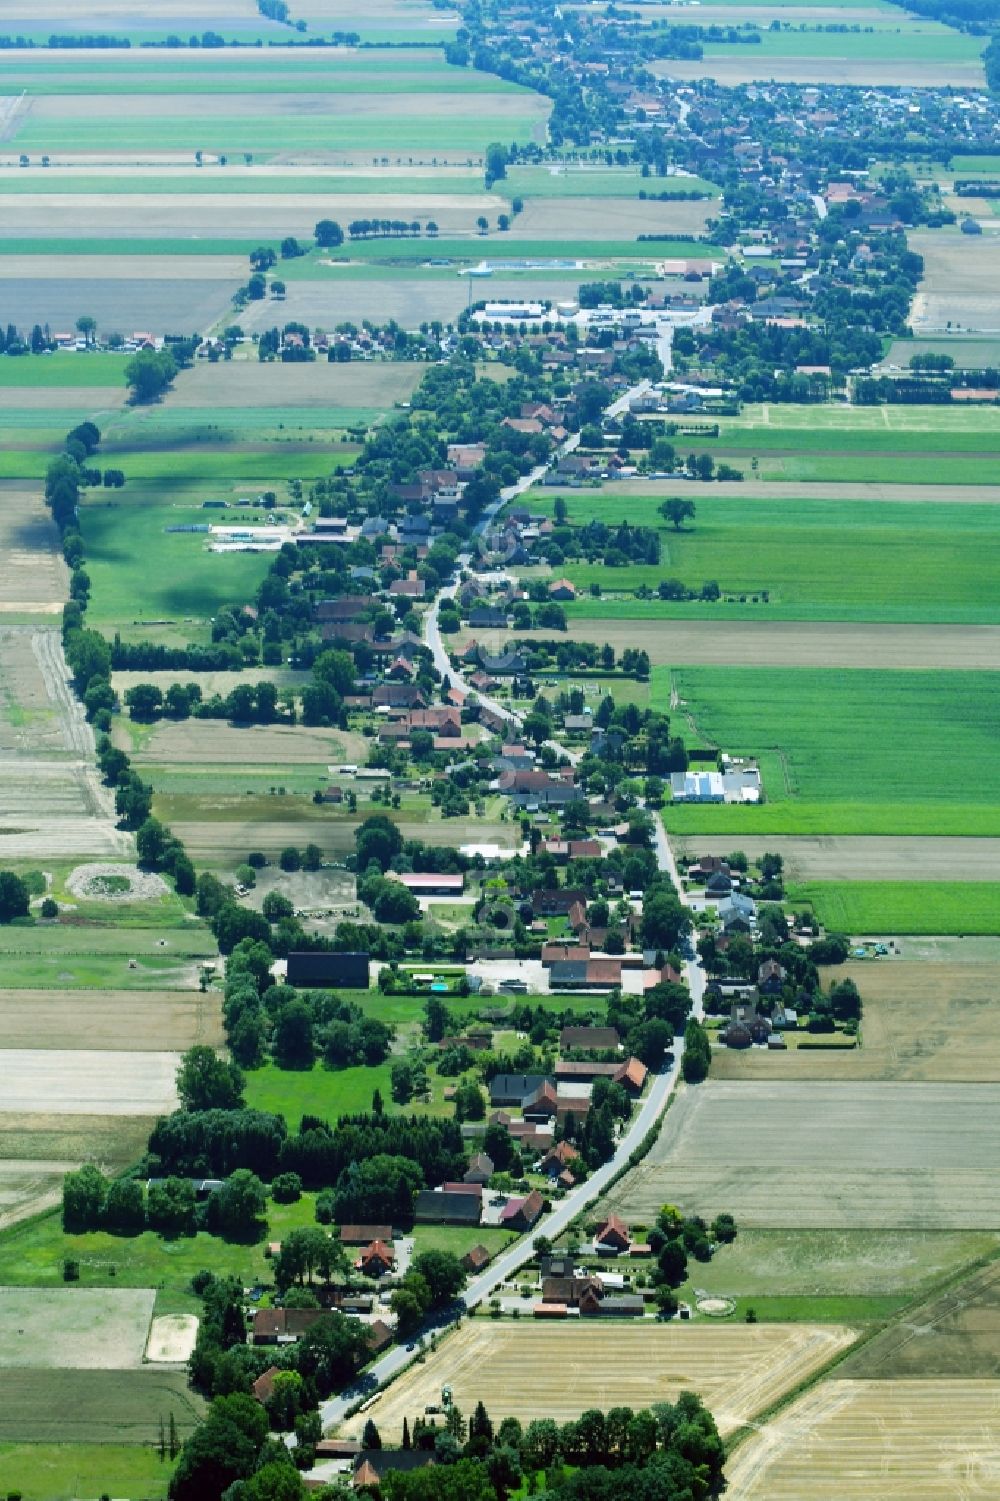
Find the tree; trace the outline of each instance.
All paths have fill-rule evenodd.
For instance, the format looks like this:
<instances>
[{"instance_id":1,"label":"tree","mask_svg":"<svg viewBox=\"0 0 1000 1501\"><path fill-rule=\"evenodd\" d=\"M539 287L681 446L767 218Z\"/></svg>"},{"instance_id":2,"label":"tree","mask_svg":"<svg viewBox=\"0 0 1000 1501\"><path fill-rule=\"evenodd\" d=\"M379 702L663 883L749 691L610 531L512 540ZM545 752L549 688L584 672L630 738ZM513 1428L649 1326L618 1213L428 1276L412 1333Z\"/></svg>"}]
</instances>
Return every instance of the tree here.
<instances>
[{"instance_id":1,"label":"tree","mask_svg":"<svg viewBox=\"0 0 1000 1501\"><path fill-rule=\"evenodd\" d=\"M684 1035L684 1051L682 1059L682 1074L686 1082L691 1083L701 1082L707 1077L711 1063L711 1049L708 1035L704 1028L693 1016L687 1022Z\"/></svg>"},{"instance_id":2,"label":"tree","mask_svg":"<svg viewBox=\"0 0 1000 1501\"><path fill-rule=\"evenodd\" d=\"M135 355L126 365L125 374L126 382L130 389L130 400L135 404L144 404L158 399L171 385L178 371L177 363L168 349L158 351L144 350Z\"/></svg>"},{"instance_id":3,"label":"tree","mask_svg":"<svg viewBox=\"0 0 1000 1501\"><path fill-rule=\"evenodd\" d=\"M108 1188L103 1221L109 1229L126 1234L138 1234L145 1227L145 1201L142 1183L133 1178L121 1178L113 1181Z\"/></svg>"},{"instance_id":4,"label":"tree","mask_svg":"<svg viewBox=\"0 0 1000 1501\"><path fill-rule=\"evenodd\" d=\"M694 501L680 498L673 498L664 502L659 508L660 514L673 525L676 531L680 530L685 520L694 520L696 510Z\"/></svg>"},{"instance_id":5,"label":"tree","mask_svg":"<svg viewBox=\"0 0 1000 1501\"><path fill-rule=\"evenodd\" d=\"M242 1108L243 1075L238 1067L219 1058L213 1049L205 1045L195 1045L184 1054L177 1072L177 1090L182 1106L191 1111L218 1109L229 1110Z\"/></svg>"},{"instance_id":6,"label":"tree","mask_svg":"<svg viewBox=\"0 0 1000 1501\"><path fill-rule=\"evenodd\" d=\"M661 949L665 951L673 950L681 937L691 929L691 916L673 889L659 885L645 898L641 927L643 942L646 947Z\"/></svg>"},{"instance_id":7,"label":"tree","mask_svg":"<svg viewBox=\"0 0 1000 1501\"><path fill-rule=\"evenodd\" d=\"M13 872L0 870L0 923L8 923L16 919L29 917L30 895L28 887L24 880Z\"/></svg>"},{"instance_id":8,"label":"tree","mask_svg":"<svg viewBox=\"0 0 1000 1501\"><path fill-rule=\"evenodd\" d=\"M430 995L424 1004L425 1032L428 1042L435 1043L440 1042L448 1033L451 1026L451 1018L447 1006L442 998L437 995Z\"/></svg>"},{"instance_id":9,"label":"tree","mask_svg":"<svg viewBox=\"0 0 1000 1501\"><path fill-rule=\"evenodd\" d=\"M275 1060L279 1067L289 1069L308 1069L312 1067L315 1056L312 1012L306 1001L296 1000L283 1006L275 1019L272 1047Z\"/></svg>"},{"instance_id":10,"label":"tree","mask_svg":"<svg viewBox=\"0 0 1000 1501\"><path fill-rule=\"evenodd\" d=\"M102 1221L106 1203L107 1185L105 1178L95 1166L87 1164L77 1171L65 1174L63 1186L62 1215L63 1230L70 1234L98 1228Z\"/></svg>"},{"instance_id":11,"label":"tree","mask_svg":"<svg viewBox=\"0 0 1000 1501\"><path fill-rule=\"evenodd\" d=\"M269 891L264 897L262 904L262 912L267 921L274 923L293 916L294 912L294 907L292 902L282 894L276 891Z\"/></svg>"},{"instance_id":12,"label":"tree","mask_svg":"<svg viewBox=\"0 0 1000 1501\"><path fill-rule=\"evenodd\" d=\"M363 1450L380 1450L382 1446L382 1440L378 1429L373 1420L369 1418L364 1427L361 1441Z\"/></svg>"},{"instance_id":13,"label":"tree","mask_svg":"<svg viewBox=\"0 0 1000 1501\"><path fill-rule=\"evenodd\" d=\"M355 831L355 840L357 867L360 872L366 870L369 864L374 863L384 872L389 868L395 855L401 851L403 843L402 835L394 822L384 814L376 814L366 819Z\"/></svg>"},{"instance_id":14,"label":"tree","mask_svg":"<svg viewBox=\"0 0 1000 1501\"><path fill-rule=\"evenodd\" d=\"M82 315L77 318L75 325L76 330L84 336L85 341L88 346L94 342L94 337L97 327L97 323L95 319L88 315Z\"/></svg>"},{"instance_id":15,"label":"tree","mask_svg":"<svg viewBox=\"0 0 1000 1501\"><path fill-rule=\"evenodd\" d=\"M336 248L343 244L344 234L338 222L327 219L321 219L315 226L314 235L317 245L323 248Z\"/></svg>"},{"instance_id":16,"label":"tree","mask_svg":"<svg viewBox=\"0 0 1000 1501\"><path fill-rule=\"evenodd\" d=\"M451 1252L429 1250L416 1255L411 1262L411 1270L424 1278L430 1292L430 1308L440 1308L451 1302L464 1287L466 1282L466 1272L460 1259Z\"/></svg>"},{"instance_id":17,"label":"tree","mask_svg":"<svg viewBox=\"0 0 1000 1501\"><path fill-rule=\"evenodd\" d=\"M488 220L485 215L480 215L477 219L477 225L480 235L484 235L488 234L489 226Z\"/></svg>"},{"instance_id":18,"label":"tree","mask_svg":"<svg viewBox=\"0 0 1000 1501\"><path fill-rule=\"evenodd\" d=\"M266 1191L259 1177L248 1169L237 1169L211 1195L208 1202L208 1220L210 1227L235 1240L255 1239L261 1229L266 1209Z\"/></svg>"},{"instance_id":19,"label":"tree","mask_svg":"<svg viewBox=\"0 0 1000 1501\"><path fill-rule=\"evenodd\" d=\"M147 1195L147 1217L150 1228L169 1236L194 1233L195 1227L195 1216L196 1204L194 1186L188 1178L172 1176L150 1185Z\"/></svg>"}]
</instances>

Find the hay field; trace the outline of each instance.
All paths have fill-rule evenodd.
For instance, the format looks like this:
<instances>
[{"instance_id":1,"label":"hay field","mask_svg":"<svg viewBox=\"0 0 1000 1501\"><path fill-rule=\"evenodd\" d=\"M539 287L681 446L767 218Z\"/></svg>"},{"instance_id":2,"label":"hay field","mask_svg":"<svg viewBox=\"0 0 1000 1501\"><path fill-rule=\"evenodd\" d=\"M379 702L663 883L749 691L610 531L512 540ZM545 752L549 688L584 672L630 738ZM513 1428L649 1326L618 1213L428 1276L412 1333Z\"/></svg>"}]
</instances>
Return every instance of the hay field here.
<instances>
[{"instance_id":1,"label":"hay field","mask_svg":"<svg viewBox=\"0 0 1000 1501\"><path fill-rule=\"evenodd\" d=\"M42 1049L120 1051L183 1051L196 1044L223 1047L225 1040L219 1016L218 995L172 990L111 990L83 991L0 989L0 1031L5 1049Z\"/></svg>"},{"instance_id":2,"label":"hay field","mask_svg":"<svg viewBox=\"0 0 1000 1501\"><path fill-rule=\"evenodd\" d=\"M138 766L203 766L210 769L229 764L244 771L270 772L275 783L281 783L283 769L300 764L355 763L363 760L367 741L358 733L301 726L249 726L237 728L223 722L191 719L186 721L157 723L134 757Z\"/></svg>"},{"instance_id":3,"label":"hay field","mask_svg":"<svg viewBox=\"0 0 1000 1501\"><path fill-rule=\"evenodd\" d=\"M78 268L76 275L57 280L42 276L4 277L0 260L0 285L9 306L17 306L19 318L25 326L37 322L56 328L72 328L82 309L97 320L101 334L119 332L127 335L137 329L185 335L203 332L230 307L232 295L240 284L240 278L184 278L163 277L158 279L83 275Z\"/></svg>"},{"instance_id":4,"label":"hay field","mask_svg":"<svg viewBox=\"0 0 1000 1501\"><path fill-rule=\"evenodd\" d=\"M721 1048L713 1055L712 1078L720 1080L756 1080L777 1083L810 1079L881 1080L1000 1083L1000 1040L995 1040L996 999L1000 985L1000 967L994 964L902 960L882 962L854 962L823 973L825 981L851 977L863 996L862 1046L842 1053L793 1048L781 1056L755 1049L740 1053Z\"/></svg>"},{"instance_id":5,"label":"hay field","mask_svg":"<svg viewBox=\"0 0 1000 1501\"><path fill-rule=\"evenodd\" d=\"M66 1173L75 1170L80 1165L78 1160L8 1159L0 1161L0 1231L22 1219L36 1214L59 1203L61 1199L63 1180Z\"/></svg>"},{"instance_id":6,"label":"hay field","mask_svg":"<svg viewBox=\"0 0 1000 1501\"><path fill-rule=\"evenodd\" d=\"M569 618L568 639L608 641L619 653L627 647L644 647L654 666L670 663L695 667L909 669L994 670L1000 668L1000 627L907 625L851 622L685 621L603 619L599 602L593 602L593 614ZM532 639L532 632L516 632L518 639ZM540 639L550 639L551 631L533 633Z\"/></svg>"},{"instance_id":7,"label":"hay field","mask_svg":"<svg viewBox=\"0 0 1000 1501\"><path fill-rule=\"evenodd\" d=\"M74 1369L122 1369L142 1365L155 1299L153 1290L129 1289L103 1290L72 1288L46 1290L0 1287L0 1368L51 1367Z\"/></svg>"},{"instance_id":8,"label":"hay field","mask_svg":"<svg viewBox=\"0 0 1000 1501\"><path fill-rule=\"evenodd\" d=\"M911 308L910 321L917 334L944 330L946 324L965 332L996 334L1000 331L1000 314L996 294L996 241L990 234L974 237L965 235L956 227L937 232L917 231L908 236L908 245L924 258L924 273Z\"/></svg>"},{"instance_id":9,"label":"hay field","mask_svg":"<svg viewBox=\"0 0 1000 1501\"><path fill-rule=\"evenodd\" d=\"M365 1413L347 1421L344 1432L359 1435L368 1416L377 1424L385 1442L399 1441L404 1416L412 1422L428 1403L439 1403L442 1383L452 1385L456 1406L468 1413L482 1399L494 1422L512 1415L525 1423L539 1417L569 1422L586 1408L628 1405L637 1408L675 1399L681 1390L695 1390L706 1401L723 1433L731 1432L847 1347L855 1336L853 1330L832 1326L679 1326L616 1324L612 1331L579 1321L558 1325L474 1320L441 1341L438 1351L400 1377ZM606 1359L609 1343L615 1348L614 1360Z\"/></svg>"},{"instance_id":10,"label":"hay field","mask_svg":"<svg viewBox=\"0 0 1000 1501\"><path fill-rule=\"evenodd\" d=\"M604 238L619 240L646 234L698 235L703 233L707 219L717 211L717 203L713 199L695 200L655 201L596 196L592 197L525 197L523 212L513 219L511 229L503 241L514 243L521 239L551 239L568 241L567 251L572 251L572 241ZM656 244L636 244L635 253L660 258ZM700 247L694 244L690 248L691 259L699 255Z\"/></svg>"},{"instance_id":11,"label":"hay field","mask_svg":"<svg viewBox=\"0 0 1000 1501\"><path fill-rule=\"evenodd\" d=\"M731 1501L846 1501L881 1501L890 1497L912 1501L994 1501L1000 1472L1000 1382L959 1379L952 1381L825 1381L740 1446L726 1466Z\"/></svg>"},{"instance_id":12,"label":"hay field","mask_svg":"<svg viewBox=\"0 0 1000 1501\"><path fill-rule=\"evenodd\" d=\"M1000 1348L995 1337L1000 1317L1000 1265L994 1260L922 1303L907 1320L889 1325L843 1367L844 1376L885 1380L916 1378L1000 1378Z\"/></svg>"},{"instance_id":13,"label":"hay field","mask_svg":"<svg viewBox=\"0 0 1000 1501\"><path fill-rule=\"evenodd\" d=\"M175 1078L181 1055L176 1052L151 1052L51 1049L5 1049L1 1055L5 1082L0 1114L33 1112L105 1116L146 1116L169 1112L177 1107Z\"/></svg>"},{"instance_id":14,"label":"hay field","mask_svg":"<svg viewBox=\"0 0 1000 1501\"><path fill-rule=\"evenodd\" d=\"M373 408L391 409L396 402L407 401L426 372L426 365L414 362L353 363L348 366L326 362L311 364L264 364L247 360L209 364L204 361L181 373L163 405L168 408L197 408L206 413L215 408L243 407L253 409L308 407Z\"/></svg>"},{"instance_id":15,"label":"hay field","mask_svg":"<svg viewBox=\"0 0 1000 1501\"><path fill-rule=\"evenodd\" d=\"M746 838L741 832L738 844L752 859L770 850L783 856L785 878L789 881L912 881L935 880L955 882L995 881L1000 867L1000 840L987 838L856 837L831 835L808 837L767 836ZM691 845L701 853L725 856L733 847L732 839L696 837Z\"/></svg>"},{"instance_id":16,"label":"hay field","mask_svg":"<svg viewBox=\"0 0 1000 1501\"><path fill-rule=\"evenodd\" d=\"M666 1199L710 1218L724 1208L742 1225L764 1228L1000 1229L1000 1188L994 1168L1000 1141L1000 1119L991 1085L919 1083L710 1082L684 1091L668 1113L658 1141L649 1156L611 1190L604 1204L632 1221L647 1222Z\"/></svg>"},{"instance_id":17,"label":"hay field","mask_svg":"<svg viewBox=\"0 0 1000 1501\"><path fill-rule=\"evenodd\" d=\"M167 1429L171 1412L180 1438L188 1436L204 1414L205 1404L190 1388L183 1370L111 1370L87 1371L22 1368L8 1385L10 1391L0 1411L0 1440L34 1444L63 1443L155 1445L159 1440L160 1418ZM52 1497L53 1491L31 1489L24 1494ZM72 1496L96 1494L95 1489L73 1489ZM142 1490L116 1493L148 1496L152 1493L144 1486ZM0 1469L5 1463L0 1451Z\"/></svg>"}]
</instances>

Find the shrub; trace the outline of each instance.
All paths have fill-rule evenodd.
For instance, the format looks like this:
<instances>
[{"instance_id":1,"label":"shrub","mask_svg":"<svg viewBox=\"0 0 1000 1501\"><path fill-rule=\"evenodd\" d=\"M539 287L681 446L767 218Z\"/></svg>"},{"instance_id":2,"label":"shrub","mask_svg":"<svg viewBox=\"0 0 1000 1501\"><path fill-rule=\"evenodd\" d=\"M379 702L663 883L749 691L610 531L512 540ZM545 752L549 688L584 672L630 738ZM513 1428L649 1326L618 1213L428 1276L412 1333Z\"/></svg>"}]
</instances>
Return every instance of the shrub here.
<instances>
[{"instance_id":1,"label":"shrub","mask_svg":"<svg viewBox=\"0 0 1000 1501\"><path fill-rule=\"evenodd\" d=\"M275 1177L271 1185L271 1197L275 1202L284 1204L296 1202L301 1196L302 1190L302 1180L296 1172L286 1172Z\"/></svg>"}]
</instances>

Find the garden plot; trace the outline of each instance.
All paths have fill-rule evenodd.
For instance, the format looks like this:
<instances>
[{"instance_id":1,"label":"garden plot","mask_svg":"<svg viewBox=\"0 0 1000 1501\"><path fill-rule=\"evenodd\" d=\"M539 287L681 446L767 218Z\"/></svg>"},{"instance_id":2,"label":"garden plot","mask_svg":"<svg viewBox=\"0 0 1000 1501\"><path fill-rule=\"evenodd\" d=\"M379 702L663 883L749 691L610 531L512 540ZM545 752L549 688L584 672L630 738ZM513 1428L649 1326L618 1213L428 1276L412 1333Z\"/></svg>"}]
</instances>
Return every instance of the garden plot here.
<instances>
[{"instance_id":1,"label":"garden plot","mask_svg":"<svg viewBox=\"0 0 1000 1501\"><path fill-rule=\"evenodd\" d=\"M835 1326L615 1326L613 1334L586 1321L560 1325L473 1320L446 1337L422 1365L411 1366L370 1408L346 1422L345 1432L359 1437L367 1417L376 1422L385 1443L399 1441L404 1420L440 1401L442 1383L452 1386L456 1406L467 1413L481 1400L495 1422L512 1415L525 1423L540 1417L569 1422L587 1408L640 1407L675 1399L683 1389L696 1391L709 1406L722 1433L732 1432L851 1344L855 1331ZM614 1344L615 1360L606 1359L609 1338Z\"/></svg>"},{"instance_id":2,"label":"garden plot","mask_svg":"<svg viewBox=\"0 0 1000 1501\"><path fill-rule=\"evenodd\" d=\"M36 1289L0 1287L0 1368L51 1367L74 1369L123 1369L142 1365L155 1299L154 1290L136 1289L101 1290L84 1288Z\"/></svg>"},{"instance_id":3,"label":"garden plot","mask_svg":"<svg viewBox=\"0 0 1000 1501\"><path fill-rule=\"evenodd\" d=\"M845 1501L884 1501L888 1496L913 1501L994 1501L1000 1473L1000 1382L959 1379L951 1381L827 1381L803 1397L745 1442L727 1462L728 1495L735 1501Z\"/></svg>"},{"instance_id":4,"label":"garden plot","mask_svg":"<svg viewBox=\"0 0 1000 1501\"><path fill-rule=\"evenodd\" d=\"M178 1052L146 1052L52 1049L7 1049L0 1052L0 1124L4 1113L40 1113L106 1116L146 1116L168 1113L177 1107L176 1074L181 1059Z\"/></svg>"},{"instance_id":5,"label":"garden plot","mask_svg":"<svg viewBox=\"0 0 1000 1501\"><path fill-rule=\"evenodd\" d=\"M613 1188L604 1204L628 1219L647 1223L664 1201L677 1202L709 1219L722 1210L732 1212L739 1223L762 1228L1000 1229L1000 1182L994 1169L1000 1145L1000 1108L994 1086L923 1083L711 1082L683 1092L667 1116L658 1141L644 1161Z\"/></svg>"}]
</instances>

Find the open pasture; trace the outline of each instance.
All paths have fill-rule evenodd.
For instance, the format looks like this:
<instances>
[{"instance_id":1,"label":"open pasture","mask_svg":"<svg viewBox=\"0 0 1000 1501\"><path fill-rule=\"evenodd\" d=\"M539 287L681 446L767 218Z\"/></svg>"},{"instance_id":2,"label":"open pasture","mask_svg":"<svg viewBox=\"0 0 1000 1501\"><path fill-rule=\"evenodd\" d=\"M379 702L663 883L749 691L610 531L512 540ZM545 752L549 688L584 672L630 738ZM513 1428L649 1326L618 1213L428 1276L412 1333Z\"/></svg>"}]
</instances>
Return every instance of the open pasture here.
<instances>
[{"instance_id":1,"label":"open pasture","mask_svg":"<svg viewBox=\"0 0 1000 1501\"><path fill-rule=\"evenodd\" d=\"M80 1288L43 1290L0 1286L0 1368L49 1367L76 1369L125 1369L142 1365L155 1299L154 1292L134 1289L99 1290Z\"/></svg>"},{"instance_id":2,"label":"open pasture","mask_svg":"<svg viewBox=\"0 0 1000 1501\"><path fill-rule=\"evenodd\" d=\"M830 930L861 935L918 934L994 935L1000 932L1000 880L965 883L942 881L897 881L809 882L789 887L788 900L812 909L818 921Z\"/></svg>"},{"instance_id":3,"label":"open pasture","mask_svg":"<svg viewBox=\"0 0 1000 1501\"><path fill-rule=\"evenodd\" d=\"M0 1441L45 1443L83 1441L89 1443L152 1445L158 1444L161 1420L168 1431L171 1413L179 1436L184 1439L200 1421L206 1406L189 1387L185 1370L105 1370L85 1372L55 1369L19 1369L10 1397L0 1412ZM51 1496L32 1487L26 1494ZM134 1492L147 1498L150 1491ZM5 1463L0 1447L0 1468Z\"/></svg>"},{"instance_id":4,"label":"open pasture","mask_svg":"<svg viewBox=\"0 0 1000 1501\"><path fill-rule=\"evenodd\" d=\"M973 237L962 234L957 226L940 231L915 231L907 237L910 247L924 258L924 273L910 311L910 321L917 334L939 331L947 325L966 333L1000 333L1000 312L997 308L995 274L997 249L994 239L988 234ZM1000 413L994 420L1000 426Z\"/></svg>"},{"instance_id":5,"label":"open pasture","mask_svg":"<svg viewBox=\"0 0 1000 1501\"><path fill-rule=\"evenodd\" d=\"M348 1420L344 1432L360 1435L366 1416L374 1419L386 1443L399 1441L403 1419L440 1400L441 1383L452 1385L456 1407L469 1412L481 1399L495 1421L511 1415L526 1423L539 1417L569 1422L585 1409L627 1405L637 1409L657 1402L675 1400L682 1390L694 1390L707 1402L723 1434L732 1431L847 1347L855 1336L849 1328L798 1326L614 1326L616 1357L613 1366L600 1356L609 1336L583 1320L564 1324L503 1323L475 1320L441 1340L438 1350L403 1374L365 1413Z\"/></svg>"},{"instance_id":6,"label":"open pasture","mask_svg":"<svg viewBox=\"0 0 1000 1501\"><path fill-rule=\"evenodd\" d=\"M853 1501L883 1501L888 1496L914 1501L989 1501L996 1495L998 1455L1000 1451L1000 1382L959 1378L951 1381L826 1381L806 1394L739 1447L727 1464L728 1494L735 1501L842 1501L847 1493Z\"/></svg>"},{"instance_id":7,"label":"open pasture","mask_svg":"<svg viewBox=\"0 0 1000 1501\"><path fill-rule=\"evenodd\" d=\"M864 1009L860 1047L844 1052L792 1048L778 1055L758 1049L737 1052L722 1048L713 1055L712 1078L721 1080L798 1081L809 1079L995 1083L1000 1081L1000 1046L995 1044L993 1023L1000 970L993 964L922 962L904 959L881 963L854 962L823 973L825 982L850 976L862 993Z\"/></svg>"},{"instance_id":8,"label":"open pasture","mask_svg":"<svg viewBox=\"0 0 1000 1501\"><path fill-rule=\"evenodd\" d=\"M5 1079L1 1112L119 1116L146 1116L169 1112L177 1106L175 1078L180 1056L178 1052L152 1052L52 1049L5 1049L1 1055Z\"/></svg>"},{"instance_id":9,"label":"open pasture","mask_svg":"<svg viewBox=\"0 0 1000 1501\"><path fill-rule=\"evenodd\" d=\"M81 1496L98 1496L104 1487L114 1496L141 1495L148 1501L165 1501L173 1463L161 1461L155 1448L126 1444L62 1443L57 1440L46 1444L19 1442L0 1443L0 1462L5 1482L27 1495L35 1495L47 1501L76 1501Z\"/></svg>"},{"instance_id":10,"label":"open pasture","mask_svg":"<svg viewBox=\"0 0 1000 1501\"><path fill-rule=\"evenodd\" d=\"M0 1031L5 1047L19 1049L95 1049L111 1051L184 1050L196 1044L223 1047L225 1040L220 1020L217 995L167 990L118 990L74 992L59 990L0 989Z\"/></svg>"},{"instance_id":11,"label":"open pasture","mask_svg":"<svg viewBox=\"0 0 1000 1501\"><path fill-rule=\"evenodd\" d=\"M647 1223L666 1199L710 1218L724 1207L749 1228L974 1230L1000 1228L1000 1192L993 1166L1000 1143L1000 1116L995 1108L995 1086L985 1084L712 1081L683 1092L669 1113L651 1153L611 1190L603 1204L629 1220ZM780 1143L780 1164L771 1150L748 1152L748 1144Z\"/></svg>"}]
</instances>

